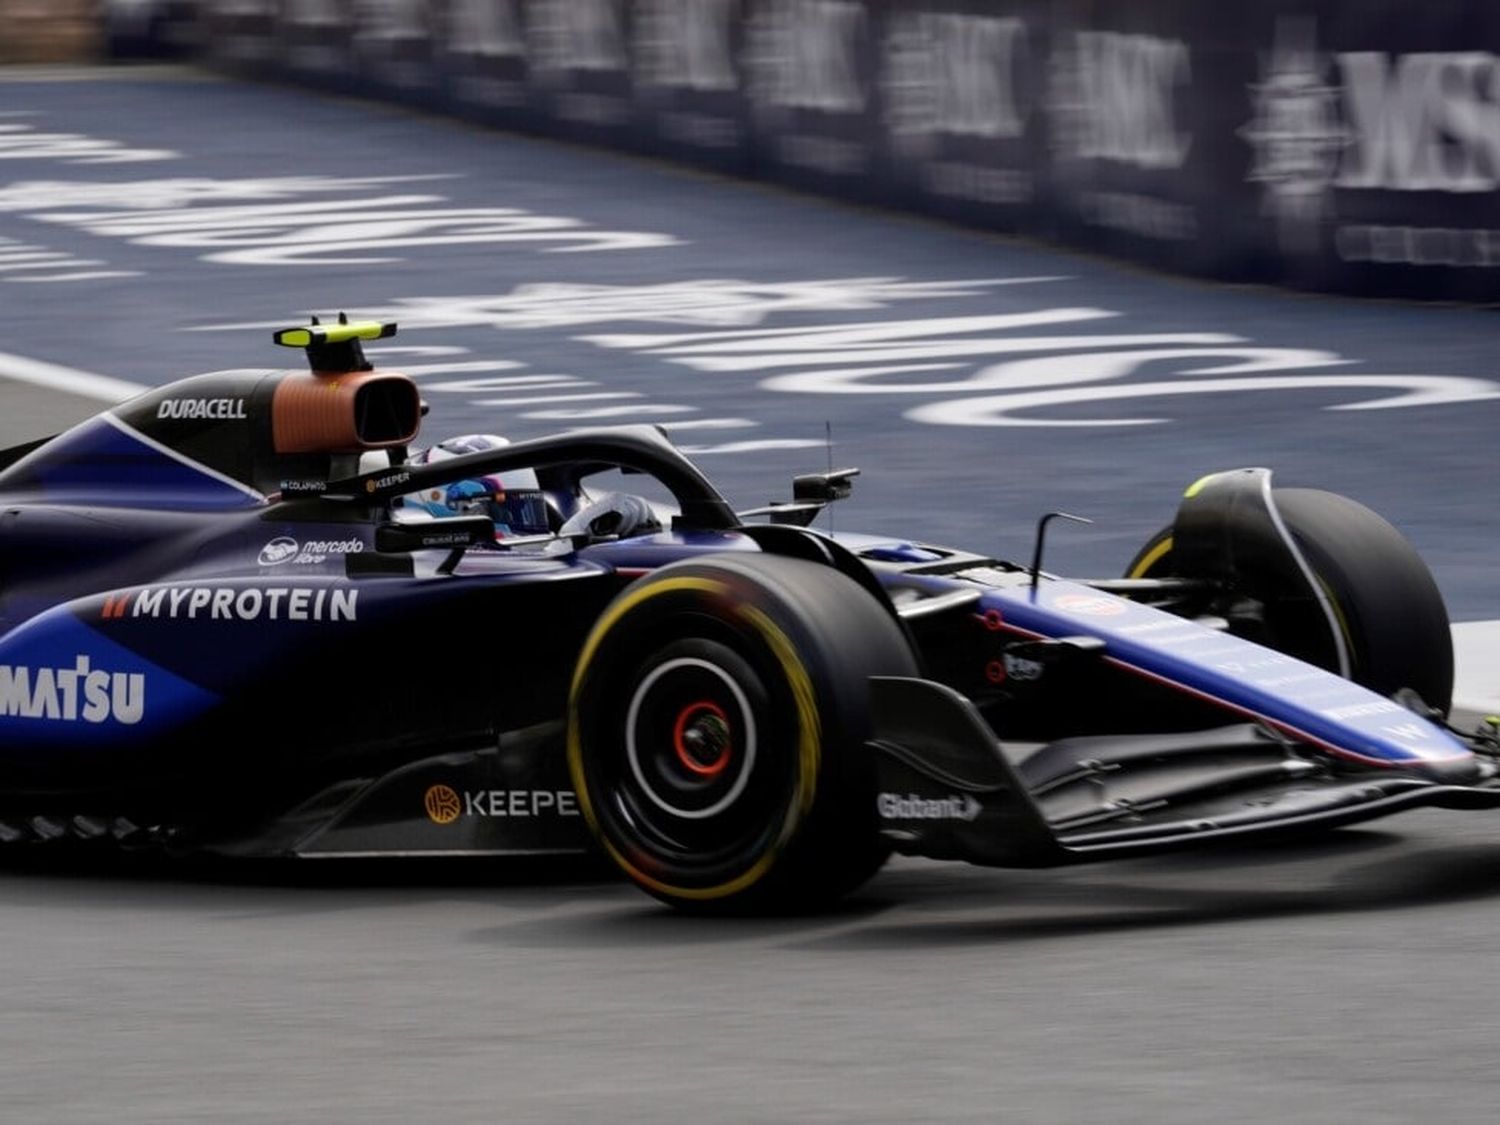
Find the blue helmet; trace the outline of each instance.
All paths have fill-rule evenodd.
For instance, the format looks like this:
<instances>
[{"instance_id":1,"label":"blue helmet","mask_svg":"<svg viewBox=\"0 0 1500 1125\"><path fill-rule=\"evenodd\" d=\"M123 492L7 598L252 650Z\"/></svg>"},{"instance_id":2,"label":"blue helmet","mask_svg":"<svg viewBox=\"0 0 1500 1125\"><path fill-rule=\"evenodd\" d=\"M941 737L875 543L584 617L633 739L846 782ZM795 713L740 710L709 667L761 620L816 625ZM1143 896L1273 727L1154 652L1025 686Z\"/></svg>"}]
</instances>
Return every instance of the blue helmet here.
<instances>
[{"instance_id":1,"label":"blue helmet","mask_svg":"<svg viewBox=\"0 0 1500 1125\"><path fill-rule=\"evenodd\" d=\"M424 511L434 518L446 518L461 515L487 515L495 524L497 538L546 534L552 530L549 506L533 470L514 469L433 487L403 496L403 506ZM496 435L474 434L447 439L412 456L409 463L416 465L435 463L466 454L501 448L509 444L508 440Z\"/></svg>"}]
</instances>

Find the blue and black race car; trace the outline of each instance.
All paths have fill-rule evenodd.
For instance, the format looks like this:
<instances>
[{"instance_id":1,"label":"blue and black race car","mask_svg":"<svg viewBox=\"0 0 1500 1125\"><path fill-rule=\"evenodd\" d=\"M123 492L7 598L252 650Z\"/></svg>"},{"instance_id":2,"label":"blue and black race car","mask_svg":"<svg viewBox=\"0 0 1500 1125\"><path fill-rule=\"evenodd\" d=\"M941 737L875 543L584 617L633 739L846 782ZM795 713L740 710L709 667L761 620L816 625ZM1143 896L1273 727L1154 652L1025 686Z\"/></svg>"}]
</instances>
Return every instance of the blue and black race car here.
<instances>
[{"instance_id":1,"label":"blue and black race car","mask_svg":"<svg viewBox=\"0 0 1500 1125\"><path fill-rule=\"evenodd\" d=\"M300 857L557 853L601 848L632 881L670 903L703 911L813 908L857 887L894 851L994 865L1050 866L1352 823L1414 806L1500 805L1495 731L1448 728L1454 662L1444 604L1423 562L1390 525L1357 503L1320 491L1275 489L1261 468L1214 473L1189 487L1170 526L1147 542L1122 579L1069 581L1041 570L1042 520L1027 564L924 543L812 530L813 517L849 491L854 469L798 477L790 502L737 512L692 462L650 426L586 430L512 444L479 441L413 454L423 408L414 382L368 364L360 341L392 335L395 325L340 322L277 332L277 342L306 349L310 369L217 371L152 390L63 434L0 453L0 841L17 846L83 840L191 851ZM661 490L661 499L599 494L597 481L624 472Z\"/></svg>"}]
</instances>

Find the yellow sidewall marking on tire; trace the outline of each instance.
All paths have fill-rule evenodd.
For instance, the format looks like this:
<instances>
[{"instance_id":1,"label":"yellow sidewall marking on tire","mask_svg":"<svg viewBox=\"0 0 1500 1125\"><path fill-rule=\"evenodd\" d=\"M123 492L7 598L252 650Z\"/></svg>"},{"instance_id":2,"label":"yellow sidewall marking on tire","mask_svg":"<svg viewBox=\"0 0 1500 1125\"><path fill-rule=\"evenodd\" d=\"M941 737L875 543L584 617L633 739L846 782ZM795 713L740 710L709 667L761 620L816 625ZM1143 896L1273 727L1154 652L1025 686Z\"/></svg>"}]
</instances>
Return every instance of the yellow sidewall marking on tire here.
<instances>
[{"instance_id":1,"label":"yellow sidewall marking on tire","mask_svg":"<svg viewBox=\"0 0 1500 1125\"><path fill-rule=\"evenodd\" d=\"M578 697L589 668L607 634L624 615L654 597L683 592L699 593L730 599L730 587L721 580L684 576L663 580L627 593L600 618L584 644L570 689L566 751L570 777L586 822L611 858L636 881L662 894L690 900L708 900L743 892L765 876L814 802L820 757L821 729L813 686L789 638L764 612L749 604L736 605L732 611L754 629L767 644L790 685L799 722L798 763L795 798L775 840L754 864L735 878L710 887L680 887L659 880L641 870L602 835L587 784L579 730Z\"/></svg>"},{"instance_id":2,"label":"yellow sidewall marking on tire","mask_svg":"<svg viewBox=\"0 0 1500 1125\"><path fill-rule=\"evenodd\" d=\"M1173 546L1173 537L1169 535L1149 550L1130 570L1127 578L1140 578L1146 576L1152 567L1171 551Z\"/></svg>"}]
</instances>

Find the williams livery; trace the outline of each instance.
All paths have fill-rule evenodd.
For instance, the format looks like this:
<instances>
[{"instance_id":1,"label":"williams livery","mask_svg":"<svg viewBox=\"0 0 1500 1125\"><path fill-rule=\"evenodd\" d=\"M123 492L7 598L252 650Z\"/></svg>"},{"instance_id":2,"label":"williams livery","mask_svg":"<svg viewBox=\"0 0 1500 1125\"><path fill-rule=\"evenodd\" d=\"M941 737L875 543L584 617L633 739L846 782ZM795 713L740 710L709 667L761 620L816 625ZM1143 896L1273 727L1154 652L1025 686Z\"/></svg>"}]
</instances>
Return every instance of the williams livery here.
<instances>
[{"instance_id":1,"label":"williams livery","mask_svg":"<svg viewBox=\"0 0 1500 1125\"><path fill-rule=\"evenodd\" d=\"M1041 569L1045 516L1024 564L915 541L813 531L816 513L850 491L854 469L797 477L790 501L738 512L660 432L648 426L585 430L511 444L481 435L414 450L423 407L412 379L370 367L360 343L395 329L341 321L277 332L277 342L306 350L310 370L225 370L159 387L57 436L0 453L0 841L16 847L65 842L296 857L549 853L601 849L638 885L672 904L706 911L815 907L861 884L892 851L997 865L1046 866L1332 827L1415 806L1500 805L1494 732L1447 726L1454 668L1446 612L1426 567L1389 523L1329 492L1276 488L1261 468L1217 472L1189 486L1169 526L1147 539L1123 578L1068 581Z\"/></svg>"}]
</instances>

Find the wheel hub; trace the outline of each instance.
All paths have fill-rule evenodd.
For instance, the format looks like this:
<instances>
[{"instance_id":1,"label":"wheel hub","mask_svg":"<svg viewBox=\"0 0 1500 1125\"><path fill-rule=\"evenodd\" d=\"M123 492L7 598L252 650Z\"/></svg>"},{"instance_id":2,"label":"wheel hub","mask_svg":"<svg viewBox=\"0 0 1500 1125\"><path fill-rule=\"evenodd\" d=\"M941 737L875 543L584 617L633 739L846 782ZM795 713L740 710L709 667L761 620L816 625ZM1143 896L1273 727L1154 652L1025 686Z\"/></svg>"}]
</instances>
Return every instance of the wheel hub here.
<instances>
[{"instance_id":1,"label":"wheel hub","mask_svg":"<svg viewBox=\"0 0 1500 1125\"><path fill-rule=\"evenodd\" d=\"M756 722L744 690L729 671L710 661L695 656L672 659L655 666L639 681L631 695L625 718L625 751L633 789L651 806L677 821L707 820L729 810L745 790L755 770L757 757Z\"/></svg>"},{"instance_id":2,"label":"wheel hub","mask_svg":"<svg viewBox=\"0 0 1500 1125\"><path fill-rule=\"evenodd\" d=\"M722 773L729 763L732 749L732 735L728 718L723 709L711 701L701 700L687 705L679 714L674 726L673 743L679 761L692 773L706 777L712 777Z\"/></svg>"}]
</instances>

